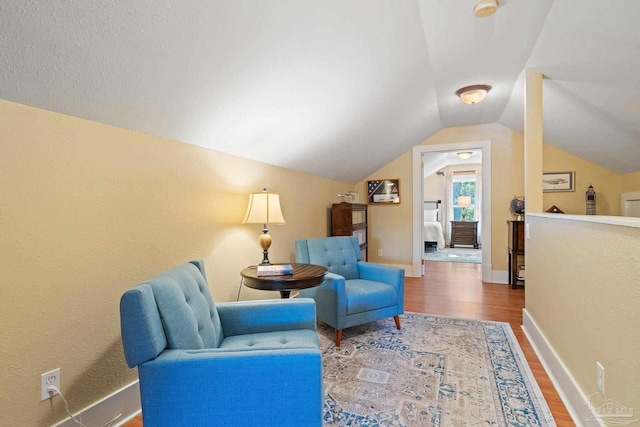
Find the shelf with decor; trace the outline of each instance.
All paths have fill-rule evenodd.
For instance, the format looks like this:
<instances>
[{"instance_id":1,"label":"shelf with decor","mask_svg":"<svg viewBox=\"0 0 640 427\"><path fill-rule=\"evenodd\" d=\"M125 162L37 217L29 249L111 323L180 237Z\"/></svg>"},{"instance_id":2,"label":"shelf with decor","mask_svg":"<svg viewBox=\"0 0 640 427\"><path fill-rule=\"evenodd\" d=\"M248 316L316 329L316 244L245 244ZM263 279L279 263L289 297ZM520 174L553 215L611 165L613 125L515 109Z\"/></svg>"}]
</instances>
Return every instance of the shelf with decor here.
<instances>
[{"instance_id":1,"label":"shelf with decor","mask_svg":"<svg viewBox=\"0 0 640 427\"><path fill-rule=\"evenodd\" d=\"M367 204L350 203L342 202L333 204L331 210L331 236L356 236L360 245L361 257L363 261L368 261L368 229Z\"/></svg>"},{"instance_id":2,"label":"shelf with decor","mask_svg":"<svg viewBox=\"0 0 640 427\"><path fill-rule=\"evenodd\" d=\"M524 221L508 221L509 230L508 231L508 246L509 284L514 288L520 286L524 286L525 280L525 253L524 230Z\"/></svg>"}]
</instances>

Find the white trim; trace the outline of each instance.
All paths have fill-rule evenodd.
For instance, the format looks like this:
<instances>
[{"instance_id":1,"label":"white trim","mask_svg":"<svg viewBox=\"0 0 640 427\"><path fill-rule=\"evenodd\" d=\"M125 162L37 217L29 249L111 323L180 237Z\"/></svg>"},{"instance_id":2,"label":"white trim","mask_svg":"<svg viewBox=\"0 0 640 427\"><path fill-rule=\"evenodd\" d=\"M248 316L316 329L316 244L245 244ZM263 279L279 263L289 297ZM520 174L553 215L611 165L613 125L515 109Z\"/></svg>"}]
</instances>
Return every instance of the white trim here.
<instances>
[{"instance_id":1,"label":"white trim","mask_svg":"<svg viewBox=\"0 0 640 427\"><path fill-rule=\"evenodd\" d=\"M502 270L498 271L492 271L492 274L490 282L492 283L507 284L508 284L509 280L509 272L507 271Z\"/></svg>"},{"instance_id":2,"label":"white trim","mask_svg":"<svg viewBox=\"0 0 640 427\"><path fill-rule=\"evenodd\" d=\"M626 212L627 205L626 205L628 201L636 201L640 200L640 192L625 192L627 193L622 193L621 202L621 215L626 217L627 215L627 210Z\"/></svg>"},{"instance_id":3,"label":"white trim","mask_svg":"<svg viewBox=\"0 0 640 427\"><path fill-rule=\"evenodd\" d=\"M549 219L571 221L596 223L620 226L640 228L640 218L634 217L616 216L594 215L557 214L545 213L526 213L525 217L541 217Z\"/></svg>"},{"instance_id":4,"label":"white trim","mask_svg":"<svg viewBox=\"0 0 640 427\"><path fill-rule=\"evenodd\" d=\"M595 414L591 412L587 404L588 398L583 394L575 380L562 361L553 349L534 320L527 311L523 308L523 321L522 328L527 338L566 407L573 421L578 427L587 426L587 419L593 422Z\"/></svg>"},{"instance_id":5,"label":"white trim","mask_svg":"<svg viewBox=\"0 0 640 427\"><path fill-rule=\"evenodd\" d=\"M74 414L74 417L87 426L99 426L112 425L115 427L123 425L141 412L141 407L139 385L137 380ZM78 427L77 423L68 416L66 419L51 427ZM109 423L113 420L113 424Z\"/></svg>"},{"instance_id":6,"label":"white trim","mask_svg":"<svg viewBox=\"0 0 640 427\"><path fill-rule=\"evenodd\" d=\"M422 267L422 259L423 253L421 237L423 211L421 204L414 201L423 199L422 190L421 162L423 153L476 149L482 149L482 222L481 226L482 234L482 281L491 282L493 278L492 263L492 245L491 230L492 226L491 205L491 142L488 140L478 141L414 146L412 159L413 163L413 190L412 251L413 277L419 277L423 276Z\"/></svg>"}]
</instances>

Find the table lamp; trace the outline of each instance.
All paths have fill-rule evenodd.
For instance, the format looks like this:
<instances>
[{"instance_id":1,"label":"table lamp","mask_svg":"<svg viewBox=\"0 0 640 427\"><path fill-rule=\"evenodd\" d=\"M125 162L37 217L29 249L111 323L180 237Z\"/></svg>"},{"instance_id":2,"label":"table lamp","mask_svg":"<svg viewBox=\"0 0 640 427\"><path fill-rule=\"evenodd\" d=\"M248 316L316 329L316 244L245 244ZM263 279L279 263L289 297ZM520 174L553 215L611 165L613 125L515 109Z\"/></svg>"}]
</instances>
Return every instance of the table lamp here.
<instances>
[{"instance_id":1,"label":"table lamp","mask_svg":"<svg viewBox=\"0 0 640 427\"><path fill-rule=\"evenodd\" d=\"M462 215L462 220L465 221L466 219L467 211L467 207L471 206L471 197L469 196L459 196L457 201L457 205L462 208L461 217Z\"/></svg>"},{"instance_id":2,"label":"table lamp","mask_svg":"<svg viewBox=\"0 0 640 427\"><path fill-rule=\"evenodd\" d=\"M263 224L262 234L259 239L260 244L263 250L263 259L260 265L271 265L268 256L268 250L272 243L272 239L268 232L268 224L286 224L281 211L278 194L270 193L265 189L260 193L256 193L250 194L249 201L243 224Z\"/></svg>"}]
</instances>

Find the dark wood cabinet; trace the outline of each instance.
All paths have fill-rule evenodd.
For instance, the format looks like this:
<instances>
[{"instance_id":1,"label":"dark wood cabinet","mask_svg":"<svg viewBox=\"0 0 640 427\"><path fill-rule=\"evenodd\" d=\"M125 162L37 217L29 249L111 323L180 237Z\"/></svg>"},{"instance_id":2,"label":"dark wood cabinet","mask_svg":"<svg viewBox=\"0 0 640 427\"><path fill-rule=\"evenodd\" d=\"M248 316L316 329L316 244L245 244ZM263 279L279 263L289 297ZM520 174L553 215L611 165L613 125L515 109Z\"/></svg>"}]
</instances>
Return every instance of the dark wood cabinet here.
<instances>
[{"instance_id":1,"label":"dark wood cabinet","mask_svg":"<svg viewBox=\"0 0 640 427\"><path fill-rule=\"evenodd\" d=\"M368 261L368 229L367 204L347 203L343 203L332 204L331 215L331 228L332 236L357 236L360 245L361 257L363 261Z\"/></svg>"},{"instance_id":2,"label":"dark wood cabinet","mask_svg":"<svg viewBox=\"0 0 640 427\"><path fill-rule=\"evenodd\" d=\"M524 286L525 276L524 256L525 254L525 244L524 221L508 221L509 230L508 231L509 277L509 284L514 288L520 285Z\"/></svg>"},{"instance_id":3,"label":"dark wood cabinet","mask_svg":"<svg viewBox=\"0 0 640 427\"><path fill-rule=\"evenodd\" d=\"M450 247L453 248L457 245L470 245L477 249L479 246L477 239L477 229L478 221L451 221L451 236Z\"/></svg>"}]
</instances>

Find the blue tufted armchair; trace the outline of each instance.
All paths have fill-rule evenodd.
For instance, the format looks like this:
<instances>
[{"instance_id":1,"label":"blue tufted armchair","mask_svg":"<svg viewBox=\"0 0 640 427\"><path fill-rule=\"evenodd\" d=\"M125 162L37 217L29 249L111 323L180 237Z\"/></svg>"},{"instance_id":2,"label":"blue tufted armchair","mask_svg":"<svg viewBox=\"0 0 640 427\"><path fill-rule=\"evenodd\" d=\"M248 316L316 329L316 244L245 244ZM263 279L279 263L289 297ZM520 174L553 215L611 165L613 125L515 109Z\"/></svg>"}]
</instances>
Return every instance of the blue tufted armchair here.
<instances>
[{"instance_id":1,"label":"blue tufted armchair","mask_svg":"<svg viewBox=\"0 0 640 427\"><path fill-rule=\"evenodd\" d=\"M122 339L128 367L138 366L144 426L261 426L268 425L291 426L321 426L323 397L321 356L316 328L315 303L311 299L258 301L214 304L209 291L202 261L193 261L172 269L127 291L121 298L120 306Z\"/></svg>"},{"instance_id":2,"label":"blue tufted armchair","mask_svg":"<svg viewBox=\"0 0 640 427\"><path fill-rule=\"evenodd\" d=\"M316 301L317 318L336 329L336 346L340 346L342 329L392 316L394 317L397 329L401 329L399 315L404 313L404 269L361 261L360 248L357 238L352 236L331 237L297 240L295 244L296 262L326 266L329 271L325 277L325 281L321 286L300 291L300 296L312 298Z\"/></svg>"}]
</instances>

